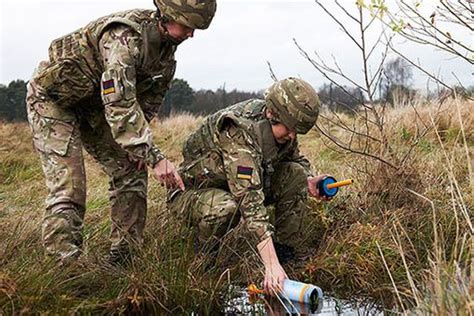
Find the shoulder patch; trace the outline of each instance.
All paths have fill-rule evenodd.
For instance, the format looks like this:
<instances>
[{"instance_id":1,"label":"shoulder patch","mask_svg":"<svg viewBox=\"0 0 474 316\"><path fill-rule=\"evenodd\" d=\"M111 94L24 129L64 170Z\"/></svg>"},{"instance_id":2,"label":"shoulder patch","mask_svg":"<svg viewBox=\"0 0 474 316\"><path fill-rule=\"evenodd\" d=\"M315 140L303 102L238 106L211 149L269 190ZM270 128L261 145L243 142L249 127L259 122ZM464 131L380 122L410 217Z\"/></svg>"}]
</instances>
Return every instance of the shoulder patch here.
<instances>
[{"instance_id":1,"label":"shoulder patch","mask_svg":"<svg viewBox=\"0 0 474 316\"><path fill-rule=\"evenodd\" d=\"M109 79L111 80L102 81L102 91L103 95L106 95L117 92L115 90L115 88L114 79Z\"/></svg>"},{"instance_id":2,"label":"shoulder patch","mask_svg":"<svg viewBox=\"0 0 474 316\"><path fill-rule=\"evenodd\" d=\"M249 167L241 166L237 166L237 179L240 179L249 180L252 178L253 168Z\"/></svg>"}]
</instances>

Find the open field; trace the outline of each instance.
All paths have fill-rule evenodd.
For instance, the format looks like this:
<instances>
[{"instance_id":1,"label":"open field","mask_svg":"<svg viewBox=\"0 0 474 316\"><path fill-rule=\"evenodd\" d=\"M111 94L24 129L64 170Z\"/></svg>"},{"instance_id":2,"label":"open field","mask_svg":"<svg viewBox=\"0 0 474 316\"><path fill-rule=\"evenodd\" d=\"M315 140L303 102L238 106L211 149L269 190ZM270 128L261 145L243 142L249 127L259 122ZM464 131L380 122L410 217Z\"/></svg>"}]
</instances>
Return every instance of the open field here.
<instances>
[{"instance_id":1,"label":"open field","mask_svg":"<svg viewBox=\"0 0 474 316\"><path fill-rule=\"evenodd\" d=\"M474 312L472 262L474 244L473 229L474 183L472 165L474 138L474 104L467 101L449 100L442 104L420 104L415 112L412 107L390 109L386 118L386 131L395 156L407 156L400 169L394 169L367 157L336 151L327 146L331 144L314 130L300 139L302 150L319 172L333 174L337 179L354 178L355 184L345 189L330 203L322 204L312 201L303 234L306 238L300 261L287 267L290 276L319 285L326 291L342 298L367 298L389 309L405 312L467 315ZM246 284L262 280L262 269L255 254L248 250L234 252L231 246L237 234L231 234L217 259L218 268L209 269L205 255L194 255L192 230L177 223L165 207L165 189L150 179L148 213L145 248L138 250L140 255L129 268L113 268L103 263L108 249L109 219L107 178L98 165L87 156L88 197L85 224L85 253L77 264L62 269L43 254L40 238L40 226L46 190L40 165L32 146L27 124L0 124L0 314L49 312L53 314L78 313L108 313L149 312L188 313L195 311L211 314L218 310L229 284ZM172 160L179 161L181 146L185 138L202 119L181 114L154 125L156 142ZM427 131L419 138L421 126ZM342 133L334 127L334 134Z\"/></svg>"}]
</instances>

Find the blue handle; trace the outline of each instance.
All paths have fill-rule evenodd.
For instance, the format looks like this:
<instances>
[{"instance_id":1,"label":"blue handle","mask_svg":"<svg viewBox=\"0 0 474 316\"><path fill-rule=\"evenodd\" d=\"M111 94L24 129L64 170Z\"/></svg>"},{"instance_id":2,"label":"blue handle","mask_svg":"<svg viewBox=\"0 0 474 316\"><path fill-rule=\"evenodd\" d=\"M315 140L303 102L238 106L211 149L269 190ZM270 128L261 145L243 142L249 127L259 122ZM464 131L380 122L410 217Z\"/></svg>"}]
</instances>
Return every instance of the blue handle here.
<instances>
[{"instance_id":1,"label":"blue handle","mask_svg":"<svg viewBox=\"0 0 474 316\"><path fill-rule=\"evenodd\" d=\"M337 194L339 189L337 188L333 188L331 189L327 188L327 185L333 183L337 182L337 181L334 177L330 176L327 176L325 177L317 183L317 185L320 195L328 197L332 197L336 195Z\"/></svg>"}]
</instances>

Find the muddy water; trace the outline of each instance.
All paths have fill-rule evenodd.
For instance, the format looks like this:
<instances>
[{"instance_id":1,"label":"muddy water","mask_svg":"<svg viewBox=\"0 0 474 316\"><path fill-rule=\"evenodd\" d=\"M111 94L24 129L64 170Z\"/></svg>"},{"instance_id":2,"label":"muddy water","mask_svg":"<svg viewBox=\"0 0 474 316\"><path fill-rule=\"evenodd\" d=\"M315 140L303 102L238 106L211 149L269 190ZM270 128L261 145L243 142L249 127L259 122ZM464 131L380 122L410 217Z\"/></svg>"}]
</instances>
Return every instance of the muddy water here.
<instances>
[{"instance_id":1,"label":"muddy water","mask_svg":"<svg viewBox=\"0 0 474 316\"><path fill-rule=\"evenodd\" d=\"M384 315L384 313L371 306L355 306L355 304L337 300L328 296L324 296L323 300L316 306L311 306L276 298L266 298L262 296L249 296L245 289L232 289L232 297L226 297L226 305L223 312L227 315L296 315L349 315Z\"/></svg>"}]
</instances>

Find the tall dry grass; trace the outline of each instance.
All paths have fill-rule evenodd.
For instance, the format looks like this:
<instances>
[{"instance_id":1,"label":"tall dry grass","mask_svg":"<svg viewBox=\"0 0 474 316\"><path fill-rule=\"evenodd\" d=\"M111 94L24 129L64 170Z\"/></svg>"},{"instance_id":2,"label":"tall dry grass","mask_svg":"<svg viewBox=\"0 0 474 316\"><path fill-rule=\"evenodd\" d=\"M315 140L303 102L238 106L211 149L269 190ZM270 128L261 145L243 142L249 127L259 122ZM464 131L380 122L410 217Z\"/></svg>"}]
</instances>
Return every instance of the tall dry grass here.
<instances>
[{"instance_id":1,"label":"tall dry grass","mask_svg":"<svg viewBox=\"0 0 474 316\"><path fill-rule=\"evenodd\" d=\"M305 237L304 260L286 267L291 277L316 283L337 297L367 298L393 310L410 313L469 314L473 308L472 256L473 248L472 228L473 184L472 162L474 138L474 116L471 103L454 100L442 104L420 104L392 109L387 113L386 129L390 142L399 158L411 153L401 169L395 170L367 158L331 150L325 139L314 131L301 138L302 151L311 161L318 171L332 174L338 178L354 178L355 184L345 189L330 203L311 202L312 211L306 219L302 233ZM100 167L87 156L88 194L85 228L85 252L77 264L66 268L58 268L43 252L40 239L40 226L46 192L40 164L32 147L28 127L24 124L0 124L0 314L23 313L180 313L212 314L219 310L230 284L243 284L260 281L262 269L254 252L236 250L232 245L245 244L238 232L230 233L217 260L218 266L212 269L205 255L194 255L193 230L178 223L166 208L164 188L150 179L149 206L144 249L137 249L139 255L130 268L113 268L103 262L108 249L109 219L107 179ZM203 119L184 114L154 124L156 142L172 160L181 161L181 147L186 137ZM334 126L333 133L341 133Z\"/></svg>"},{"instance_id":2,"label":"tall dry grass","mask_svg":"<svg viewBox=\"0 0 474 316\"><path fill-rule=\"evenodd\" d=\"M304 274L309 280L336 291L336 295L375 298L384 306L396 306L399 312L450 314L469 314L473 312L471 265L473 251L472 247L473 187L472 159L474 139L473 103L452 100L441 104L421 104L395 108L387 113L385 131L396 157L408 157L397 170L363 157L351 155L337 161L339 170L344 170L341 177L356 178L356 183L352 189L344 191L328 209L334 213L333 221L319 244L317 253L306 266Z\"/></svg>"},{"instance_id":3,"label":"tall dry grass","mask_svg":"<svg viewBox=\"0 0 474 316\"><path fill-rule=\"evenodd\" d=\"M40 241L42 216L46 192L40 164L32 145L29 129L26 124L1 124L0 130L0 314L43 313L61 314L70 313L97 313L101 314L120 313L188 313L192 311L200 311L206 314L221 303L218 295L225 284L219 279L220 271L213 272L205 270L205 260L194 255L192 230L179 224L166 209L165 201L166 191L154 181L150 181L149 198L149 208L145 238L146 242L144 249L137 249L138 255L132 266L125 269L112 267L105 262L109 245L108 238L110 227L108 196L108 179L98 164L86 155L86 165L88 181L88 194L84 233L85 237L84 252L78 263L63 269L45 255ZM200 119L184 115L155 125L157 141L168 145L162 147L166 153L175 159L179 158L180 146L187 135L198 123ZM209 290L217 288L215 296L209 295Z\"/></svg>"}]
</instances>

